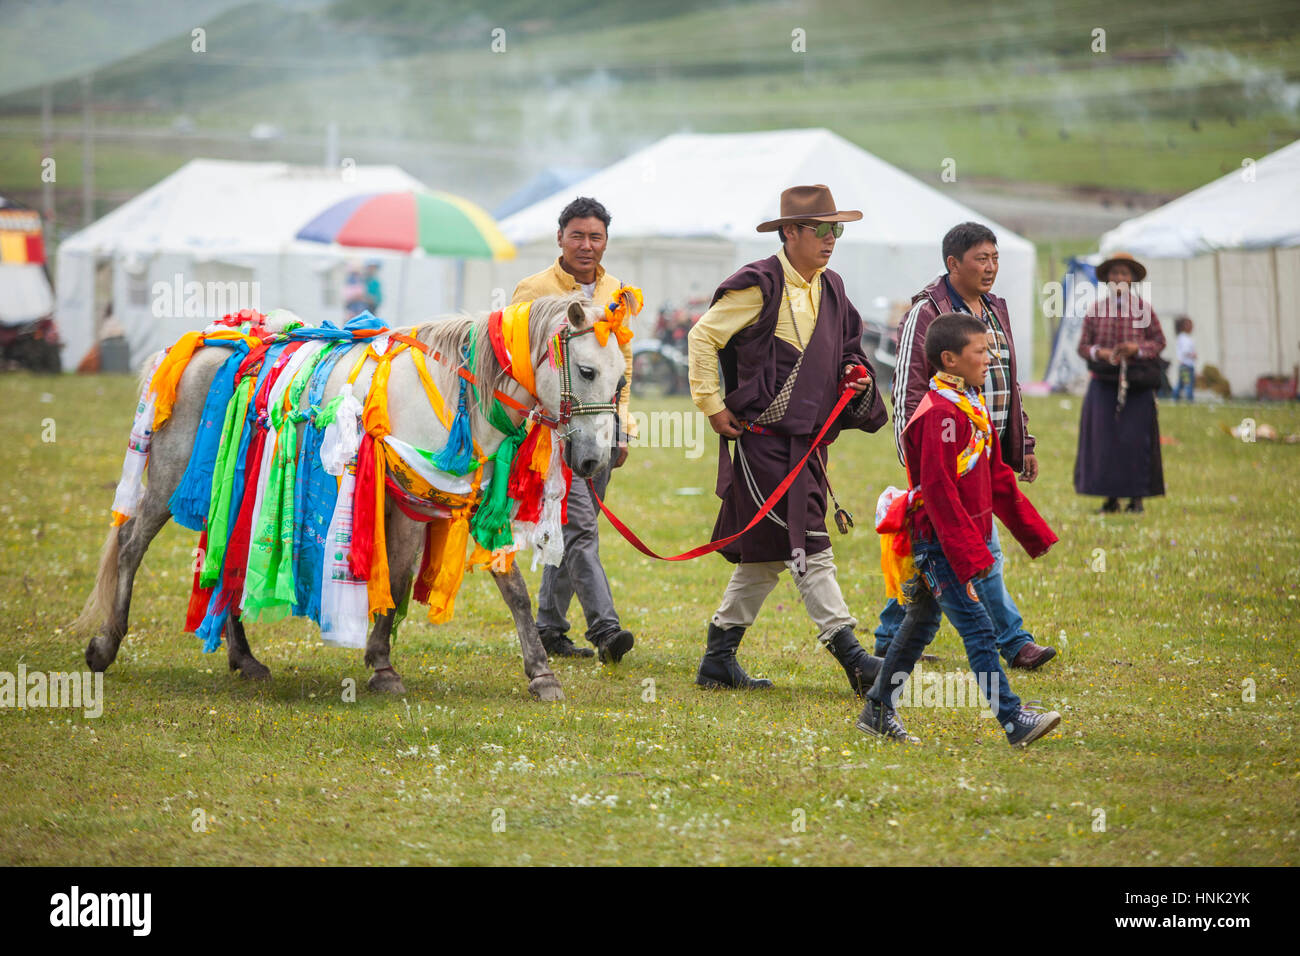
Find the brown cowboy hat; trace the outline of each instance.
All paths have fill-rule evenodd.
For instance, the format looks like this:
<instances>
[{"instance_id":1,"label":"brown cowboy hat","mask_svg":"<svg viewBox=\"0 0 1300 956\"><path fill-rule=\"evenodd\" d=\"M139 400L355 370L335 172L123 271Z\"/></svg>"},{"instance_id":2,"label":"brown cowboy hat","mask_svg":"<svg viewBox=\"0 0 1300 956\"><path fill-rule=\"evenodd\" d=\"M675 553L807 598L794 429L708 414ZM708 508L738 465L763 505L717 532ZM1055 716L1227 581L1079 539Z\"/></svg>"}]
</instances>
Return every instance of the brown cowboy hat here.
<instances>
[{"instance_id":1,"label":"brown cowboy hat","mask_svg":"<svg viewBox=\"0 0 1300 956\"><path fill-rule=\"evenodd\" d=\"M862 212L854 210L838 210L829 188L823 184L790 187L783 191L780 198L780 217L757 225L757 232L772 232L784 225L802 221L814 220L820 222L848 222L862 220Z\"/></svg>"},{"instance_id":2,"label":"brown cowboy hat","mask_svg":"<svg viewBox=\"0 0 1300 956\"><path fill-rule=\"evenodd\" d=\"M1132 271L1135 281L1142 281L1148 273L1146 269L1132 254L1125 252L1116 252L1096 267L1096 275L1099 281L1106 281L1112 267L1118 264L1127 265Z\"/></svg>"}]
</instances>

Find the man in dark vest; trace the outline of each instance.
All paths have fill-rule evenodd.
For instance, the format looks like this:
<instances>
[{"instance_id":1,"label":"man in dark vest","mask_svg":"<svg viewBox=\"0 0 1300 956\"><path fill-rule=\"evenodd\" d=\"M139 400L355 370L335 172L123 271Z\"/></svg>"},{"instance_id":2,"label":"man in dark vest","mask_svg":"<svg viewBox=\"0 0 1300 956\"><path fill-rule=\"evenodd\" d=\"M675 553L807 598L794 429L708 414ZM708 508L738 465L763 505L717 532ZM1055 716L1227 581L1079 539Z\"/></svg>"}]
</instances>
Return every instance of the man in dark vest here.
<instances>
[{"instance_id":1,"label":"man in dark vest","mask_svg":"<svg viewBox=\"0 0 1300 956\"><path fill-rule=\"evenodd\" d=\"M779 218L758 225L758 232L780 232L783 245L777 254L744 266L717 289L711 307L689 334L691 396L721 437L716 493L722 500L713 540L739 533L755 516L763 502L802 459L838 401L841 379L854 365L868 367L868 374L851 385L856 392L788 491L762 522L720 552L737 566L708 629L707 648L696 677L701 686L749 689L773 686L770 680L750 678L736 661L736 650L784 568L789 568L807 611L820 631L818 637L844 669L855 692L861 694L873 683L881 662L864 651L854 634L856 624L839 589L826 521L826 447L844 427L876 432L888 419L861 346L861 319L845 292L842 277L825 269L844 224L863 218L859 211L839 211L826 185L792 187L781 194ZM720 363L725 396L718 389Z\"/></svg>"}]
</instances>

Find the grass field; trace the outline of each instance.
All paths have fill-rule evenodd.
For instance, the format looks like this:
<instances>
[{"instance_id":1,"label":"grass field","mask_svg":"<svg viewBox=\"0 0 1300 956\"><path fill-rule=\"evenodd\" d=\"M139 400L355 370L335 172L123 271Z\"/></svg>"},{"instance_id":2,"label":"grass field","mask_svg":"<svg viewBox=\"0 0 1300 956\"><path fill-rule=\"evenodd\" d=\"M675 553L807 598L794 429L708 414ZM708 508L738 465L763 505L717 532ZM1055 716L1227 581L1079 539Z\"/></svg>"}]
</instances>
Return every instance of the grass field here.
<instances>
[{"instance_id":1,"label":"grass field","mask_svg":"<svg viewBox=\"0 0 1300 956\"><path fill-rule=\"evenodd\" d=\"M436 629L419 617L404 624L393 658L409 690L404 699L370 695L359 652L325 648L305 621L249 627L253 649L275 674L271 684L244 683L182 630L194 535L172 525L162 531L137 578L130 634L105 680L104 713L0 708L0 864L116 864L700 863L705 864L1296 864L1297 848L1296 649L1300 559L1296 515L1300 446L1234 442L1218 428L1251 416L1286 433L1300 430L1296 406L1161 407L1169 498L1151 501L1145 516L1096 517L1070 487L1079 399L1052 397L1028 401L1044 470L1031 495L1063 541L1037 563L1009 549L1007 579L1033 631L1062 652L1040 672L1012 674L1016 692L1062 711L1061 729L1027 751L1011 750L993 723L972 709L906 708L902 716L925 745L911 750L872 741L851 726L857 712L838 666L818 646L791 584L782 582L741 648L744 665L779 685L764 695L703 692L692 684L706 623L729 572L722 559L651 564L604 528L602 550L621 612L639 643L619 667L556 661L568 701L550 706L529 699L512 627L493 586L480 575L466 578L453 623ZM89 588L135 399L131 379L0 377L8 466L0 478L1 671L79 669L85 639L63 631ZM639 448L611 485L611 504L658 549L675 552L704 539L713 521L714 450ZM835 445L831 473L859 528L836 544L840 581L865 631L882 601L877 548L866 501L899 476L889 437L851 434ZM946 624L933 646L945 670L965 667L959 641ZM342 700L347 678L358 682L355 704Z\"/></svg>"}]
</instances>

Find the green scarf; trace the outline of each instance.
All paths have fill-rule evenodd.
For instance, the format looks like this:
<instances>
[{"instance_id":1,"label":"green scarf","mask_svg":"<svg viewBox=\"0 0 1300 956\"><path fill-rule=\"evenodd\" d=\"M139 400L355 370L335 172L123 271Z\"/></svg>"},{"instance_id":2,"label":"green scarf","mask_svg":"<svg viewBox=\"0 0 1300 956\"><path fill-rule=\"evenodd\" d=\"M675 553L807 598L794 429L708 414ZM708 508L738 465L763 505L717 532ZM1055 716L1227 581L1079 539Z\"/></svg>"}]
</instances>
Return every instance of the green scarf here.
<instances>
[{"instance_id":1,"label":"green scarf","mask_svg":"<svg viewBox=\"0 0 1300 956\"><path fill-rule=\"evenodd\" d=\"M200 576L200 585L205 588L215 585L220 576L229 532L229 514L240 441L244 422L254 383L254 376L246 376L237 387L227 407L223 430L214 466L214 476L209 507L208 548Z\"/></svg>"},{"instance_id":2,"label":"green scarf","mask_svg":"<svg viewBox=\"0 0 1300 956\"><path fill-rule=\"evenodd\" d=\"M291 614L295 593L295 583L292 556L294 505L297 458L297 424L308 417L297 410L302 394L317 364L330 349L324 346L298 370L289 386L288 402L292 411L285 414L283 402L277 402L269 411L270 424L275 436L276 445L269 474L263 477L265 485L261 510L250 548L247 568L244 603L248 620L275 621Z\"/></svg>"},{"instance_id":3,"label":"green scarf","mask_svg":"<svg viewBox=\"0 0 1300 956\"><path fill-rule=\"evenodd\" d=\"M493 468L491 480L485 495L478 505L470 520L470 531L476 542L489 551L513 544L511 522L513 501L509 498L507 492L510 473L515 456L528 431L527 419L516 426L499 400L494 398L488 414L489 424L506 436L493 456ZM478 346L478 336L474 336L467 364L473 369ZM478 390L476 384L473 388L475 403L481 402Z\"/></svg>"}]
</instances>

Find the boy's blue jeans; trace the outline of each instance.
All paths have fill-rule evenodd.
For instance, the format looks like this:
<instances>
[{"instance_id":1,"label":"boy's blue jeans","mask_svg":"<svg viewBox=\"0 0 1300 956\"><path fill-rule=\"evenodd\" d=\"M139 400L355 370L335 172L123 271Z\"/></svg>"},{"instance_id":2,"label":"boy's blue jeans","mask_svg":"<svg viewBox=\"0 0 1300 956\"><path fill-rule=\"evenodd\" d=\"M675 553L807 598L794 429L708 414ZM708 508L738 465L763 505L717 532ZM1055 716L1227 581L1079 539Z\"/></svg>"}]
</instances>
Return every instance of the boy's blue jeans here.
<instances>
[{"instance_id":1,"label":"boy's blue jeans","mask_svg":"<svg viewBox=\"0 0 1300 956\"><path fill-rule=\"evenodd\" d=\"M1178 381L1173 393L1174 401L1180 400L1185 392L1187 401L1192 401L1194 397L1195 369L1193 365L1180 365L1178 369Z\"/></svg>"},{"instance_id":2,"label":"boy's blue jeans","mask_svg":"<svg viewBox=\"0 0 1300 956\"><path fill-rule=\"evenodd\" d=\"M998 651L1008 663L1012 663L1021 649L1033 641L1032 635L1025 630L1023 618L1003 583L1003 568L1004 562L996 521L988 544L995 563L986 578L974 582L977 593L993 623ZM886 657L892 638L904 619L905 608L891 598L880 614L880 623L875 632L874 656Z\"/></svg>"},{"instance_id":3,"label":"boy's blue jeans","mask_svg":"<svg viewBox=\"0 0 1300 956\"><path fill-rule=\"evenodd\" d=\"M912 545L918 576L905 585L908 595L914 595L905 609L904 619L888 650L879 675L867 696L878 702L891 704L912 672L924 649L933 639L944 613L955 626L964 643L970 668L987 700L994 704L999 723L1005 727L1020 706L1020 700L1012 691L997 653L994 626L982 600L975 600L958 578L936 539L924 540L913 537Z\"/></svg>"}]
</instances>

